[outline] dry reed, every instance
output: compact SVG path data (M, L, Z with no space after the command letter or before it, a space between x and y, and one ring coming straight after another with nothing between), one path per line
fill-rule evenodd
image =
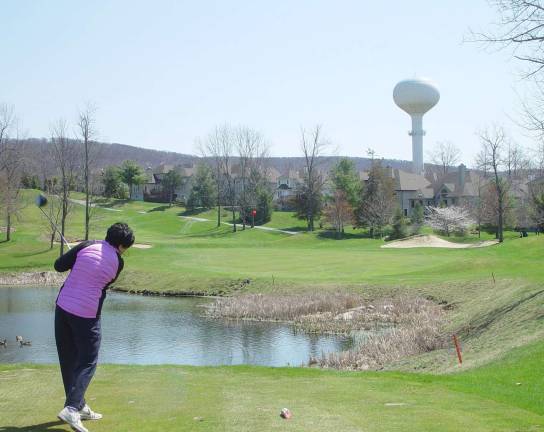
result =
M260 321L292 321L301 316L324 313L338 314L362 304L362 298L356 294L345 293L333 294L325 293L323 294L279 295L249 294L225 298L218 298L207 310L208 315L215 318L246 319Z
M372 333L361 343L350 350L336 353L323 354L318 358L310 358L310 364L316 364L322 367L340 369L354 370L381 369L388 364L406 357L424 353L445 347L447 340L443 331L445 322L445 314L442 308L427 301L428 305L421 305L419 309L400 317L399 324L383 332Z
M216 318L241 319L261 321L284 321L291 322L297 330L313 333L325 333L348 334L355 336L357 332L363 331L363 337L356 341L355 348L343 352L323 354L319 357L311 358L309 363L329 368L354 370L371 369L381 369L387 364L406 357L434 350L443 347L446 343L443 332L445 321L445 312L441 306L423 298L403 296L366 301L360 295L348 293L316 293L295 295L250 294L227 298L219 298L208 308L207 315Z

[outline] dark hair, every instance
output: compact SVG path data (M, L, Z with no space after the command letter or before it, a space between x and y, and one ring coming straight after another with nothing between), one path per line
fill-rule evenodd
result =
M117 248L121 246L128 248L132 246L135 240L134 234L131 228L125 223L118 222L114 224L108 228L105 240L111 245Z

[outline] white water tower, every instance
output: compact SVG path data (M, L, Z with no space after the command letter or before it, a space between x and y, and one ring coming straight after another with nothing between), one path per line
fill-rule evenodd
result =
M437 104L440 98L440 94L437 87L431 81L421 78L415 78L401 81L396 85L393 91L393 98L397 106L409 114L412 120L412 129L409 133L412 137L412 153L413 157L412 162L412 172L418 174L424 175L423 152L423 136L426 134L422 127L422 118L424 114Z

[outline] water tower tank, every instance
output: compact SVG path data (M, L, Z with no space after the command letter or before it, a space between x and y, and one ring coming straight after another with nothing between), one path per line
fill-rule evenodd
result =
M395 102L399 107L410 115L412 119L412 129L409 133L412 137L413 168L413 172L419 174L424 174L423 155L423 136L425 133L422 127L422 116L439 102L440 96L438 89L430 80L421 78L415 78L401 81L396 85L393 91L393 98Z

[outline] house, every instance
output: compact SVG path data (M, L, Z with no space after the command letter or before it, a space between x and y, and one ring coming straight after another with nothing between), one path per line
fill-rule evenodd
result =
M177 170L181 173L182 179L181 185L176 188L174 192L174 200L185 202L189 196L191 188L191 180L196 170L193 164L175 165L162 164L154 169L150 167L146 168L144 172L145 180L142 184L132 186L132 200L159 202L168 202L170 198L164 188L162 183L166 174L173 170Z
M389 167L386 167L387 173L393 180L395 195L399 206L402 210L405 216L410 217L418 201L422 206L434 205L434 190L430 181L421 175ZM359 172L359 177L365 183L368 179L368 172Z
M394 180L395 188L395 194L397 198L399 206L402 209L404 216L411 217L415 208L418 203L423 207L435 204L434 203L434 190L430 181L426 179L423 175L416 174L398 169L392 170L392 176Z
M292 201L296 195L298 189L302 183L302 177L300 172L288 168L282 173L272 168L270 171L270 177L272 189L274 192L274 202L279 210L287 210L291 209Z
M480 196L480 192L489 180L480 173L473 170L468 170L463 163L454 171L449 172L434 182L434 205L446 207L451 206L471 206L477 201Z

